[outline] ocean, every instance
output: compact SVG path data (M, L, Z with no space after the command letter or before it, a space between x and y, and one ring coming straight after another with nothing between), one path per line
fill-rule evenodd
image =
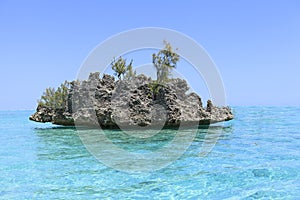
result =
M89 152L79 137L78 132L74 127L62 127L49 124L41 124L29 121L27 117L35 111L0 111L0 199L300 199L300 107L233 107L235 119L216 126L215 129L222 130L215 145L207 156L199 156L199 153L208 133L206 129L197 130L196 136L183 154L166 166L154 171L146 172L127 172L111 167L100 161ZM147 150L153 152L165 145L174 138L177 133L175 129L162 130L160 134L146 140L142 138L131 140L126 137L117 130L106 130L105 134L125 151L142 153ZM113 160L119 155L112 155ZM131 165L140 164L135 162Z

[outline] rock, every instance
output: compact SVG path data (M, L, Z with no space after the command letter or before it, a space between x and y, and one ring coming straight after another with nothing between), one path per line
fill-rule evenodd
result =
M54 114L54 110L48 107L42 106L39 105L37 108L35 113L28 118L33 121L45 123L46 122L52 122L52 118Z
M190 123L207 125L209 124L233 119L233 115L229 107L215 107L209 99L206 108L202 108L202 99L195 93L187 93L189 89L186 81L178 78L169 80L169 82L163 85L156 85L157 89L156 92L149 86L155 82L144 75L139 75L129 80L128 79L115 81L114 77L106 74L100 80L99 73L92 73L89 77L87 81L75 81L71 82L65 109L56 109L43 106L38 106L36 112L28 118L37 122L50 122L54 124L69 126L77 125L109 128L138 127L177 127L182 123Z
M208 100L207 103L206 111L209 112L211 112L213 108L213 105L211 100Z
M66 112L62 109L56 109L52 117L52 121L50 121L54 124L63 125L67 126L74 125L74 119L72 117L71 113L67 112Z

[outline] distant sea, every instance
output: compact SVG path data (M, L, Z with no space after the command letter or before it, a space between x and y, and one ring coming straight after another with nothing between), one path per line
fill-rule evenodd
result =
M27 117L35 111L0 111L0 199L103 199L107 198L116 199L300 199L300 107L233 107L235 119L219 126L224 130L212 151L205 157L199 157L198 153L207 130L203 129L199 130L192 144L182 156L166 167L150 173L127 173L105 166L90 154L80 140L75 128L69 128L54 126L50 124L41 124L29 121ZM140 143L139 148L145 149L160 141L156 140ZM122 144L124 148L130 149L133 144L124 140ZM117 131L107 131L107 134L115 135ZM173 130L164 130L169 133Z

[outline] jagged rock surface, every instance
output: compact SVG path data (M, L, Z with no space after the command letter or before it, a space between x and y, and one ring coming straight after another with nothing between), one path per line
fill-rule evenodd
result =
M115 81L114 77L105 74L101 80L98 73L92 73L87 81L79 82L73 81L68 92L68 96L65 109L55 109L43 106L38 106L36 112L29 119L38 122L52 122L53 124L66 125L100 126L109 128L136 127L159 127L167 126L172 127L178 126L182 123L194 123L204 125L233 119L233 115L229 107L215 107L209 99L206 108L203 107L201 99L196 93L187 93L189 89L186 81L178 78L172 79L164 85L158 85L155 93L151 87L154 82L149 78L144 75L140 75L129 80Z

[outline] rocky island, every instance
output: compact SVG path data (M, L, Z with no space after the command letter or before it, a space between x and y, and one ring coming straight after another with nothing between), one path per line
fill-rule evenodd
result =
M100 73L96 72L90 74L88 80L80 81L65 82L56 90L49 88L46 90L40 101L35 113L28 118L37 122L49 122L59 125L71 126L78 125L92 127L112 128L133 127L177 127L183 124L207 125L233 119L233 115L229 107L216 107L209 99L204 108L200 96L195 93L189 93L189 87L185 80L178 78L169 78L170 70L176 66L179 56L173 52L170 45L166 42L166 47L157 54L153 54L153 63L157 70L157 80L153 80L149 77L142 74L138 75L132 71L132 60L128 66L125 59L121 58L112 62L112 68L119 79L117 81L113 75L104 74L100 79Z
M45 105L39 105L34 114L30 116L30 120L38 122L50 122L54 124L63 125L74 126L74 120L79 124L87 126L99 126L109 128L116 128L120 126L143 126L156 125L163 122L165 126L179 126L181 122L196 122L200 125L204 125L233 119L233 115L229 107L215 107L209 99L205 108L204 108L200 97L195 93L191 93L187 94L188 86L186 81L178 78L172 79L164 85L161 85L156 93L152 91L151 86L152 80L144 75L139 75L130 80L121 80L115 81L114 76L104 74L101 80L98 73L92 73L87 81L80 82L76 81L71 82L67 93L65 102L63 103L64 107L58 108L52 107ZM96 113L97 121L93 117Z

